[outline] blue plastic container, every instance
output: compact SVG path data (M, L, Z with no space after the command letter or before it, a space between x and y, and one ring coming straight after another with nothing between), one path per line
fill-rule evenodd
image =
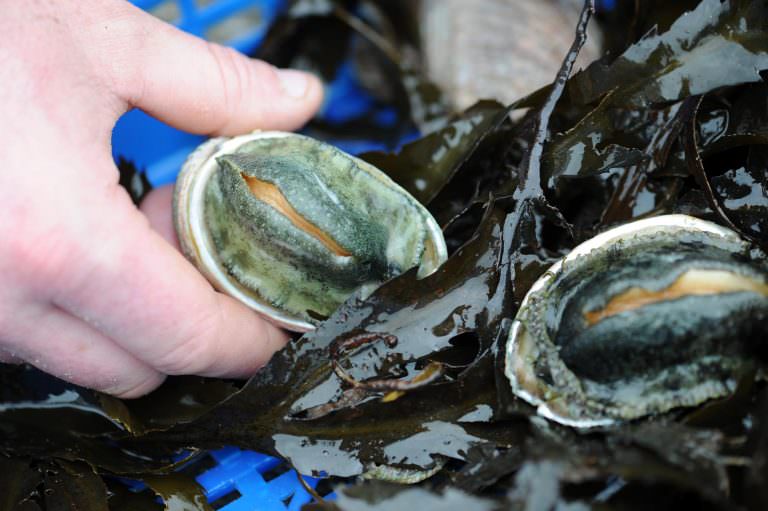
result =
M271 511L300 510L301 506L311 501L312 497L297 478L302 477L308 486L315 488L320 479L297 475L295 470L285 468L282 460L255 452L231 448L226 448L209 453L212 459L216 462L215 466L201 473L195 478L204 489L209 502L221 511ZM222 507L216 506L219 499L232 499ZM331 494L323 497L327 499L335 497ZM273 475L269 480L265 479L265 475Z

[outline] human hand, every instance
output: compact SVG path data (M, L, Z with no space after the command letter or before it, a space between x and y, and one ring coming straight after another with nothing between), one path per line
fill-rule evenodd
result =
M322 93L318 80L297 71L282 71L181 32L121 0L0 0L0 34L0 114L3 145L0 161L0 360L27 362L63 379L122 397L136 397L156 388L169 373L233 377L251 375L287 340L285 334L233 299L216 292L171 244L169 191L161 191L146 202L152 222L134 207L125 191L118 184L118 173L110 154L111 130L121 114L135 106L180 129L205 134L238 134L257 128L291 130L303 124L319 106Z

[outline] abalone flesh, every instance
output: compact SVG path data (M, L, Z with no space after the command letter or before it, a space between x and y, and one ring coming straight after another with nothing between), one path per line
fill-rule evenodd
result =
M218 289L237 298L283 327L298 331L310 330L356 291L366 296L382 282L417 266L418 276L423 277L434 271L447 257L441 230L427 210L410 195L375 167L328 144L297 134L278 132L255 132L245 136L212 139L202 145L188 158L177 181L174 199L175 224L183 252Z
M751 368L759 368L766 352L764 339L768 324L768 265L764 254L729 229L685 215L669 215L633 222L601 234L579 246L548 270L528 292L513 323L506 349L505 371L515 395L538 407L538 413L557 422L578 427L598 426L699 404L732 393L739 377Z

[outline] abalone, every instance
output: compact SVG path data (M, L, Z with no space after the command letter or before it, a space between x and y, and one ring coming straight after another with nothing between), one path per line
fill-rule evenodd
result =
M716 224L683 215L668 215L635 222L607 231L584 243L550 268L532 287L524 299L512 325L506 349L505 371L515 395L536 406L539 414L560 423L578 427L599 426L696 405L732 393L739 377L752 367L759 369L764 363L766 351L764 338L768 325L768 266L765 255L736 233Z
M219 290L232 295L281 326L296 331L309 331L355 292L365 297L383 282L414 267L421 278L433 272L448 257L441 230L429 212L418 201L373 166L330 145L301 135L279 132L256 132L241 137L211 139L190 155L177 180L174 199L175 225L183 252Z

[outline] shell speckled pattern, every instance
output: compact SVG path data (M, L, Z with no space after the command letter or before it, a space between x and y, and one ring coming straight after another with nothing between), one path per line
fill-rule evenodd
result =
M560 423L576 427L602 426L695 405L733 393L739 377L752 367L764 365L767 351L764 335L768 325L768 265L765 254L725 227L684 215L669 215L632 222L601 234L579 246L549 269L528 291L512 325L506 349L505 372L515 395L537 407L538 414Z
M241 137L210 139L190 155L177 180L174 201L175 226L184 253L218 289L238 299L283 327L297 331L309 331L354 293L367 296L383 282L416 266L420 278L432 273L448 257L441 230L427 210L377 168L330 145L301 135L279 132L256 132Z

